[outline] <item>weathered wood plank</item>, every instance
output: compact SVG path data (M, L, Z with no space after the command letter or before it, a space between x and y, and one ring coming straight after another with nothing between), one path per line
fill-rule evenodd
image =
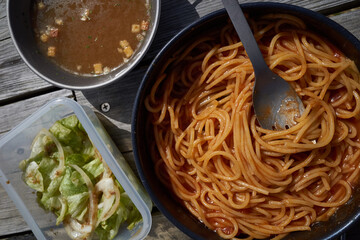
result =
M53 92L32 98L10 104L4 106L0 106L0 114L1 118L0 125L0 136L13 128L30 115L42 106L51 99L58 97L73 97L72 91L63 89L58 91Z
M8 38L0 42L0 103L7 99L16 97L26 93L26 94L30 94L32 92L36 92L46 88L54 88L53 86L42 79L33 72L28 67L23 61L20 57L14 45L13 44L12 39Z
M5 62L0 62L0 104L2 105L10 99L18 97L22 95L30 95L46 89L54 89L56 88L42 79L29 69L27 65L19 58L16 56L11 59L10 58ZM11 55L13 52L14 48L7 48L4 50L10 50L10 53L4 53ZM7 39L6 41L11 41L11 39Z
M19 234L15 235L17 236L0 237L0 240L28 240L32 239L30 240L35 240L35 237L31 231L27 231L29 232L23 232Z
M7 20L6 11L6 0L1 0L0 3L0 103L5 100L17 97L25 93L29 95L33 92L43 91L45 89L54 88L52 85L43 80L31 71L27 66L21 59L10 37Z
M3 16L3 18L0 18L0 41L1 41L7 38L10 38L10 35L8 27L7 20L6 16Z
M6 17L6 0L0 0L0 20L1 20Z
M360 17L360 8L355 8L357 9L352 9L351 11L347 11L336 15L330 16L330 18L340 24L345 28L350 31L353 35L359 39L360 39L360 29L359 25Z
M23 218L20 214L18 210L15 206L15 205L9 197L2 186L0 186L0 223L1 221L0 228L0 236L2 235L6 235L14 233L26 231L30 230Z
M6 8L6 0L0 0L0 41L4 39L5 38L9 38L10 36L7 23L7 20L6 15L7 17ZM0 48L1 50L1 46Z
M6 63L10 62L8 61L19 60L20 58L20 57L16 49L12 40L13 39L7 38L1 41L0 42L0 50L1 48L0 62L1 70L4 65L7 66ZM4 22L2 21L0 21L0 22Z
M152 214L152 227L150 232L146 239L149 240L166 240L170 239L175 240L188 240L192 239L190 238L182 232L170 222L166 219L166 217L159 212L157 212Z

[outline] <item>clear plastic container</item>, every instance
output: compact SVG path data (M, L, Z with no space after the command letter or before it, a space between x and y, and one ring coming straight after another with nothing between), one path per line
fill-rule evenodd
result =
M29 157L31 151L30 147L33 140L39 131L43 128L49 129L56 121L73 114L77 116L87 133L89 137L102 156L141 214L143 219L139 224L130 231L127 227L125 223L120 226L119 232L115 239L130 239L135 240L145 238L150 230L152 221L151 214L152 203L148 195L116 146L111 139L93 111L87 106L82 107L73 100L65 98L58 98L49 102L0 139L0 181L10 197L14 202L27 223L32 230L37 239L69 239L62 224L56 226L56 215L41 208L37 202L36 192L24 183L22 176L22 172L19 168L19 162Z

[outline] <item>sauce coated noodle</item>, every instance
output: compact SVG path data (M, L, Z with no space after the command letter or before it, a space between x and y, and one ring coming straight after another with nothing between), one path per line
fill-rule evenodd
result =
M360 167L359 117L360 107L360 93L359 73L354 63L319 36L309 31L301 20L293 16L279 14L264 16L256 21L250 21L260 48L269 67L292 85L300 96L306 108L296 125L287 130L277 131L263 129L258 124L252 108L252 89L254 81L253 69L241 43L231 25L227 25L215 34L203 37L180 51L163 68L145 101L146 108L151 116L153 132L156 141L152 149L152 156L159 179L171 190L187 209L207 226L226 239L244 236L248 239L273 237L277 240L294 231L309 231L313 222L327 220L342 205L350 199L354 185L358 182Z

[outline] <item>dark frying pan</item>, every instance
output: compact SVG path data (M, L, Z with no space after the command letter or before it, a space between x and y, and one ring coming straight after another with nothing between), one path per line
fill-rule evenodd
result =
M149 136L150 131L147 127L147 115L144 104L144 99L149 93L156 79L158 73L168 58L172 57L175 51L181 47L191 42L202 34L204 34L215 27L219 28L227 22L228 17L225 10L219 10L200 19L187 27L173 38L159 53L150 66L143 79L137 94L132 117L132 139L136 164L141 179L146 189L150 195L153 201L159 209L172 223L189 236L194 239L221 239L216 233L208 229L175 200L169 192L156 177L154 167L150 158L150 141L154 141ZM275 3L251 3L241 5L242 9L251 16L255 16L259 14L274 13L285 13L300 17L307 25L312 30L324 36L347 56L355 61L360 69L360 43L358 39L341 26L328 18L318 13L299 7L285 4ZM355 191L352 198L346 205L341 207L328 221L314 224L311 231L307 232L298 232L289 234L285 239L304 240L333 239L339 236L358 221L360 214L360 188Z

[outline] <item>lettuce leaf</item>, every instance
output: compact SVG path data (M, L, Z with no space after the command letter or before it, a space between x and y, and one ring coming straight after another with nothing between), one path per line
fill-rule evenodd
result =
M89 176L92 181L93 181L99 176L103 173L104 169L102 162L99 158L95 158L95 159L88 163L83 166L82 168Z
M117 235L120 225L126 221L128 225L129 230L133 229L137 223L141 221L142 217L140 213L132 202L128 195L124 191L121 195L119 207L113 215L105 221L101 222L95 230L101 240L113 239Z
M67 146L70 146L73 150L77 151L81 151L82 147L82 139L80 135L76 134L76 132L62 125L58 120L49 130L61 143Z
M66 215L68 208L68 206L66 200L65 200L61 198L59 198L60 204L61 202L61 207L60 211L57 212L58 217L56 223L56 225L59 225L64 219Z
M71 116L61 119L59 122L66 127L76 131L78 128L79 121L75 115L71 115Z
M50 143L51 143L51 139L50 139L46 136L42 135L44 134L39 133L34 140L31 151L30 158L32 158L45 150L45 146Z
M81 213L76 216L76 219L81 222L85 221L84 220L85 215L88 211L88 207L85 207Z
M28 165L25 172L25 181L27 184L29 186L35 190L38 191L43 192L44 190L43 177L40 171L39 170L39 165L34 161L33 161L28 164Z
M44 190L48 188L48 187L51 183L52 180L50 176L55 168L58 166L58 161L52 158L47 157L43 157L39 165L39 170L43 177L44 181Z
M42 193L44 194L39 193L41 194L38 194L38 201L43 205L41 206L47 210L53 211L54 210L59 210L61 207L61 203L59 199L59 195L51 195L47 193Z
M117 179L115 179L115 182L118 187L120 191L121 196L120 201L124 206L126 206L127 211L129 211L128 215L126 219L128 223L129 224L127 228L130 230L133 229L134 226L142 220L142 218L141 214L136 207L127 194L124 190L120 183L119 183Z
M71 154L66 157L65 162L68 165L73 164L78 166L81 167L92 159L90 155L85 154L81 154L76 153L72 154Z
M38 164L39 164L44 156L44 151L39 152L37 155L34 156L34 157L23 160L19 163L19 168L23 171L25 171L27 167L30 162L34 161Z
M63 176L59 176L59 177L54 178L50 183L46 190L46 194L47 194L51 197L55 196L56 195L60 195L60 193L59 188L61 183L63 179Z
M126 220L128 211L126 207L121 203L120 204L116 212L109 218L105 221L101 222L97 228L96 227L95 231L101 240L105 240L112 239L117 235L120 225Z
M59 141L66 144L67 143L71 141L73 135L71 129L67 128L60 123L61 122L56 122L49 130Z
M88 192L84 192L82 193L81 193L73 195L66 197L66 198L68 205L68 214L72 215L70 216L74 218L75 218L81 214L85 208L87 208L89 196L89 194Z
M90 138L89 140L88 138L83 141L83 147L82 154L85 154L91 156L95 156L95 149L90 140Z
M127 228L130 230L140 221L141 221L142 217L140 213L133 203L130 198L125 191L121 196L120 200L123 205L127 207L125 208L130 212L127 214L127 218L126 220L128 224L129 224Z
M59 188L60 193L65 197L81 193L89 191L83 180L80 174L76 171L72 171L71 167L66 167L65 174Z

